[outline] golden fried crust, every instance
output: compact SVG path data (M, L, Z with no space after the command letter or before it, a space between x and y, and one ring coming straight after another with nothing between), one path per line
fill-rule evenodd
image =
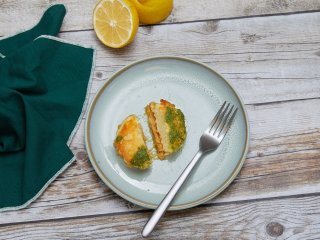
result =
M175 105L163 99L161 99L159 104L154 102L152 102L145 107L145 108L148 119L149 126L152 133L154 145L157 151L158 158L162 160L167 156L179 150L182 146L185 140L186 136L186 130L184 116L180 109L176 109Z
M143 133L141 126L138 121L137 117L135 115L131 115L125 119L119 127L117 132L115 142L114 140L114 145L118 153L124 160L126 164L130 167L132 166L131 162L133 158L137 152L140 147L146 147L145 141Z
M160 101L160 105L163 107L171 107L175 108L175 105L171 103L164 99L161 99Z
M154 115L151 109L151 104L153 103L151 103L145 107L146 114L148 119L148 123L152 134L154 145L157 151L157 156L158 154L159 159L163 160L165 157L165 152L163 146L163 145L161 142L160 134L158 133L156 125L156 120Z

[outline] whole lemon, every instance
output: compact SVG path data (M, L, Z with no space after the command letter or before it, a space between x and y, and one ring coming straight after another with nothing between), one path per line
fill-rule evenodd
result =
M135 6L137 10L139 17L139 19L140 23L147 24L155 24L160 22L167 18L171 12L173 8L173 0L130 0Z

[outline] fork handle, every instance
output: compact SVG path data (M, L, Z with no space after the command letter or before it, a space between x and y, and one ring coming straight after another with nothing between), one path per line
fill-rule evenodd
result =
M147 237L152 231L168 208L171 203L181 187L186 180L190 174L192 170L199 160L203 154L204 153L200 150L199 150L184 170L171 188L159 205L150 218L146 224L143 229L142 234L143 237Z

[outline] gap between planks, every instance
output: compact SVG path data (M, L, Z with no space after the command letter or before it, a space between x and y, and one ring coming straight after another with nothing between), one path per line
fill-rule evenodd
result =
M165 22L157 24L148 25L144 25L144 24L139 25L139 28L148 27L153 27L178 24L183 24L200 23L211 22L228 21L245 19L256 18L272 17L281 16L287 16L301 14L315 13L320 12L320 10L308 10L306 11L300 11L285 13L265 14L246 16L233 17L225 18L213 18L201 20L186 21L174 22ZM83 32L94 31L93 27L91 28L82 29L76 30L61 30L58 34L65 33L78 33ZM29 30L32 26L30 26L20 31L18 30L15 32L9 34L10 36L13 34L17 34L23 31ZM6 37L6 34L2 34L0 37Z
M157 24L149 25L144 25L142 24L138 26L140 27L152 27L168 25L181 24L200 23L207 22L224 21L237 20L254 18L267 17L284 16L288 16L292 15L301 14L315 13L320 12L320 10L310 10L308 11L300 11L285 13L265 14L258 15L244 16L235 17L223 18L215 18L200 20L187 21L173 22L166 22ZM92 31L95 29L91 28L86 28L88 29L72 30L63 30L59 33L74 33L81 32Z
M174 9L167 19L163 22L164 24L171 23L190 22L215 19L234 19L251 16L255 17L263 15L264 16L281 14L300 13L320 11L320 2L316 0L300 1L302 0L274 0L270 1L244 0L219 0L212 2L212 0L174 0ZM57 3L62 3L66 5L68 11L62 31L92 29L92 14L96 1L88 0L79 1L73 0L29 0L22 3L18 1L0 1L2 11L0 15L0 35L7 34L16 27L23 28L27 24L34 25L42 13L49 5Z
M202 206L180 211L166 213L150 238L163 239L240 239L280 239L308 239L320 236L319 208L320 196L302 196L295 198L274 199L263 201L236 203L225 205ZM151 211L138 211L123 214L111 215L103 215L65 219L60 219L56 221L49 220L37 222L29 222L25 223L4 225L0 226L0 239L43 239L44 237L52 239L92 239L103 239L107 237L112 237L118 239L141 239L141 230L150 215Z
M269 197L254 199L238 200L225 202L207 203L196 206L191 208L181 210L171 211L167 211L173 214L178 213L183 211L192 210L217 206L224 206L242 204L251 203L266 202L279 200L296 199L304 198L309 197L320 197L320 192L318 193L298 194L285 196L281 196ZM21 222L5 223L0 223L0 233L2 228L8 226L18 225L25 224L33 224L45 222L52 222L52 221L56 222L68 220L87 219L98 217L114 216L123 215L129 215L142 213L155 212L151 209L139 209L137 210L131 210L124 212L119 212L105 213L97 214L68 217L58 218L51 218L53 219L48 218L43 220L29 220Z

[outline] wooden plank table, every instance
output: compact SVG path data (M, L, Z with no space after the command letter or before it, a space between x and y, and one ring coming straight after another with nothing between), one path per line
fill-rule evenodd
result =
M244 100L248 113L251 131L249 152L243 168L233 183L221 195L202 205L191 209L167 213L152 236L157 239L320 239L320 0L197 0L175 0L175 7L169 18L161 24L152 26L140 26L137 36L132 44L120 50L108 49L98 42L92 29L92 10L96 1L57 0L0 0L0 36L10 34L27 29L37 22L43 12L50 4L63 2L69 10L59 37L97 48L94 79L90 92L90 99L115 71L132 62L146 57L166 55L185 56L207 64L219 72L232 83ZM90 165L84 144L84 118L71 147L77 158L76 162L54 181L39 199L23 210L0 213L0 239L103 239L107 238L130 239L139 239L141 230L151 213L120 198L101 182Z

